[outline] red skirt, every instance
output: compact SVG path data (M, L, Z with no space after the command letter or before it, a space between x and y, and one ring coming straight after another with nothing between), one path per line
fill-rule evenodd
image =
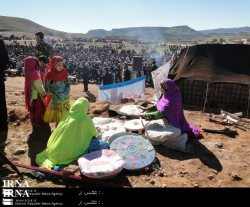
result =
M40 125L44 123L43 120L44 115L45 111L45 107L41 98L42 97L38 97L38 99L34 100L33 99L31 104L30 111L30 117L32 125Z

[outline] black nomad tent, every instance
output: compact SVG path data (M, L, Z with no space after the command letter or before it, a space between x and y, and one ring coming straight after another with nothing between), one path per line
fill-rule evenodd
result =
M182 50L180 56L170 70L170 76L179 86L182 92L183 100L184 105L193 106L199 106L206 107L206 109L223 109L232 112L238 112L240 111L247 115L249 114L250 82L250 45L232 45L210 44L203 45L196 45Z

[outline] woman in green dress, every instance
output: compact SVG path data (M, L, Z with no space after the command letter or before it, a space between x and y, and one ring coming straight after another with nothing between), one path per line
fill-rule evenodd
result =
M52 134L49 139L47 144L47 148L36 157L36 161L39 166L44 168L51 169L56 165L66 165L76 160L86 152L91 142L92 138L96 136L98 133L91 118L87 114L89 108L89 104L88 100L84 98L80 98L74 103L67 114L65 114L58 126Z

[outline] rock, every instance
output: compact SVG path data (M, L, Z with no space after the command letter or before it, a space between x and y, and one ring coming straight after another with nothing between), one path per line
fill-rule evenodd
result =
M20 155L25 153L27 151L24 149L19 149L21 148L17 149L16 149L13 154L14 155Z
M121 103L123 103L123 104L128 102L130 100L126 98L122 98L124 99L121 99Z
M133 98L129 98L128 101L129 102L135 103L135 100Z
M187 173L188 175L187 171L182 171L179 173L181 177L184 177Z
M212 174L211 173L208 177L209 180L213 180L214 179L214 175Z
M17 104L17 101L10 101L9 105L13 105Z
M100 102L92 104L92 110L93 108L92 113L95 114L100 114L108 110L109 110L110 104L106 102Z
M199 188L199 184L195 182L194 184L193 182L193 187L195 188Z
M155 183L155 180L151 180L150 183L152 185L156 184Z
M242 180L241 176L240 176L237 174L233 172L232 175L232 180L237 181L241 181Z
M8 117L10 122L15 122L17 119L17 117L15 113L11 113L11 115L10 113Z
M161 172L157 175L160 177L164 177L164 173L162 172Z
M151 180L150 177L148 177L144 179L146 180L144 181L150 181Z
M214 145L217 145L215 146L221 149L223 148L223 143L218 143Z
M11 109L9 112L9 115L14 113L15 111L15 109Z
M62 174L73 175L79 170L79 167L76 165L70 165L66 167L65 167L62 172L64 173Z
M21 124L20 121L21 120L17 120L14 124L15 127L19 126Z
M20 176L16 173L14 174L12 174L8 175L9 180L10 179L19 178Z
M25 108L23 107L15 107L15 108L9 111L9 121L11 122L15 122L17 120L23 121L27 119L29 115L29 114Z
M167 185L165 183L163 186L162 184L162 188L167 188Z
M17 93L16 91L15 96L20 96L20 93Z
M21 94L24 95L24 90L23 91L22 89Z
M213 169L213 171L212 169L213 173L218 174L218 171Z

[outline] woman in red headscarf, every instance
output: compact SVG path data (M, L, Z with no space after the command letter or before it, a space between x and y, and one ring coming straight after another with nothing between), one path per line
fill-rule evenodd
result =
M50 60L50 66L49 71L46 76L45 79L45 88L48 95L47 100L47 108L44 117L44 121L48 123L56 122L58 124L62 118L65 113L69 111L70 107L70 86L68 78L68 73L64 66L64 62L62 57L60 56L53 56Z
M25 95L25 103L26 107L30 113L30 117L32 125L34 126L38 126L44 123L43 120L44 113L45 111L45 107L43 103L44 98L46 93L43 87L41 78L39 72L36 70L38 66L38 61L35 57L30 56L24 59L25 75L25 85L24 89Z

